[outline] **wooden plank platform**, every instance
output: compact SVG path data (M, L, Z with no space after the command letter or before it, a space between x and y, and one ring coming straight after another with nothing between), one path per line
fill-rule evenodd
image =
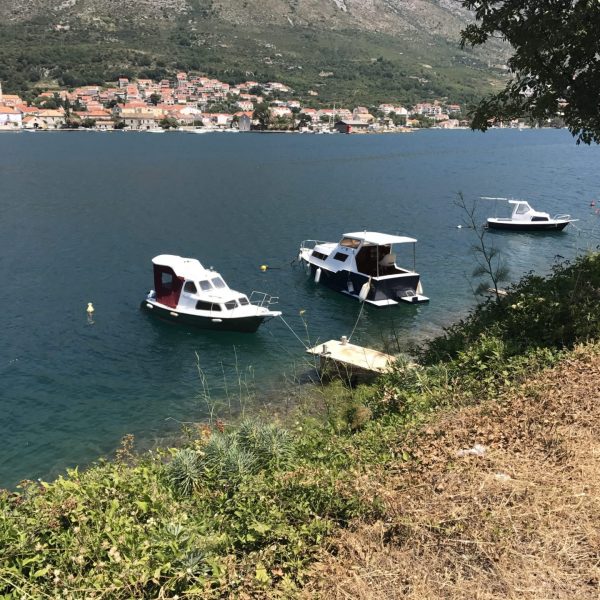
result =
M385 353L368 348L351 344L344 340L330 340L307 350L308 353L320 357L320 368L322 372L331 366L337 366L338 370L357 375L362 374L370 374L375 375L390 371L396 358Z

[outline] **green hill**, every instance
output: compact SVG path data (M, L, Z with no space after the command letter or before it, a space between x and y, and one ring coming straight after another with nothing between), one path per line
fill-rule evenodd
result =
M500 45L486 52L459 49L459 31L471 18L453 0L366 0L315 0L301 3L297 0L243 0L134 0L123 4L106 0L68 0L58 3L47 0L0 0L0 10L5 17L0 25L0 45L3 51L0 79L6 92L24 92L36 86L70 86L105 83L121 76L159 78L172 76L178 70L203 72L233 83L249 79L260 81L278 80L292 86L298 96L306 98L309 90L317 91L319 101L361 103L397 100L406 103L447 96L451 101L466 102L500 85L506 52Z

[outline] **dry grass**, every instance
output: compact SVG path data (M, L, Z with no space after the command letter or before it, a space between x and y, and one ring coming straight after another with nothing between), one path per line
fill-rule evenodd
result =
M410 451L417 459L398 464L397 470L370 484L378 488L385 505L385 519L372 523L361 522L340 533L314 569L305 592L307 597L346 599L442 598L565 599L600 598L600 346L577 349L571 357L520 389L501 398L443 416L397 449ZM459 450L472 448L476 443L485 446L484 456L457 456Z

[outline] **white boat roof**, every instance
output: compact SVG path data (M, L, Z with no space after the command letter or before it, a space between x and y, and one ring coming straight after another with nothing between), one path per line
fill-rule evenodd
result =
M219 275L218 273L204 268L202 264L197 259L180 257L181 256L164 254L156 256L152 260L153 264L161 266L167 266L173 269L177 276L181 277L187 280L196 280L205 279L211 276Z
M359 240L376 245L383 245L405 243L417 243L416 239L404 236L391 235L382 233L367 231L363 231L361 232L346 233L342 236Z

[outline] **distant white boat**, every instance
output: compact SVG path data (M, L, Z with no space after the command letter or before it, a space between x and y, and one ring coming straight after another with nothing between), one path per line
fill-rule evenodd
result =
M491 229L519 231L561 231L570 223L577 220L572 218L567 214L562 214L551 217L549 213L537 211L532 208L527 201L503 198L493 198L485 197L482 199L501 200L506 201L514 207L510 217L491 217L487 219L486 226Z
M165 131L166 130L160 127L153 127L155 128L150 128L145 131L148 133L164 133Z

